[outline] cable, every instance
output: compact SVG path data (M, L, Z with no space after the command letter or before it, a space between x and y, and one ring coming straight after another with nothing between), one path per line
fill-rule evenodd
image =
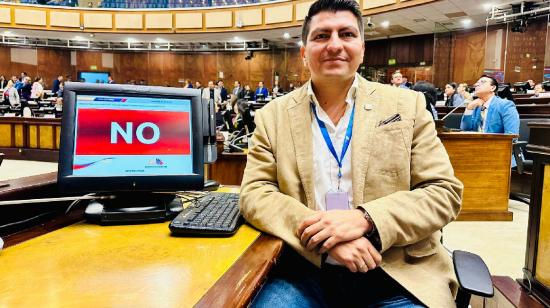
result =
M112 195L100 196L93 196L90 194L82 196L74 197L69 197L47 198L30 199L22 200L18 200L0 201L0 206L5 205L9 205L30 204L35 203L56 202L69 201L82 200L86 200L109 199L113 199L116 197Z
M10 223L5 225L0 226L0 230L4 229L18 225L26 223L44 216L50 215L55 213L59 213L56 211L52 211L50 212L42 213L33 217L23 220L15 222Z

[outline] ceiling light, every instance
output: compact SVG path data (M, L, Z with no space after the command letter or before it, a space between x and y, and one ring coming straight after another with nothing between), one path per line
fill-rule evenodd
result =
M287 32L286 31L283 35L284 40L285 39L289 39L290 38L290 34Z
M91 38L95 37L95 35L96 34L92 33L89 35Z
M386 28L388 28L390 24L390 22L388 21L384 21L380 23L381 27Z
M4 31L3 34L5 36L11 36L12 34L12 32L10 31Z
M166 43L168 41L164 39L159 37L160 38L156 38L156 42L162 43Z
M76 36L75 35L74 40L79 41L84 41L85 40L84 37L80 36Z
M464 26L467 26L471 24L472 20L470 19L465 19L461 21Z
M235 41L240 41L240 38L236 36L232 39Z
M130 43L134 43L138 41L134 38L127 38L127 42Z

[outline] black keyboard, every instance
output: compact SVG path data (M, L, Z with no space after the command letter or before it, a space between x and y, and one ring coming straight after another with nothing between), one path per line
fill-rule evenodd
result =
M186 208L170 223L169 227L173 235L196 235L229 236L235 233L242 222L239 210L239 195L235 193L225 193L211 192L194 202L190 206Z

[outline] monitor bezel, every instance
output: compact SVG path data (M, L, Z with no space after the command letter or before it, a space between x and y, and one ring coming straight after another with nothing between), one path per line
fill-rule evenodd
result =
M137 191L142 192L165 191L199 190L204 187L203 125L202 120L203 109L200 91L196 89L112 84L97 84L72 82L65 85L63 99L63 115L62 119L58 171L58 184L61 192L79 192L84 193ZM75 127L75 117L77 104L76 99L77 95L86 95L148 97L171 99L191 99L191 118L193 169L193 174L171 175L104 176L73 176L73 162Z

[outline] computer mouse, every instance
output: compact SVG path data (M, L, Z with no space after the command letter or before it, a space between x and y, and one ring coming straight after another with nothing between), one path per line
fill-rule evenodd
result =
M209 191L215 191L219 189L220 183L214 180L206 180L204 184L204 189L202 190Z

